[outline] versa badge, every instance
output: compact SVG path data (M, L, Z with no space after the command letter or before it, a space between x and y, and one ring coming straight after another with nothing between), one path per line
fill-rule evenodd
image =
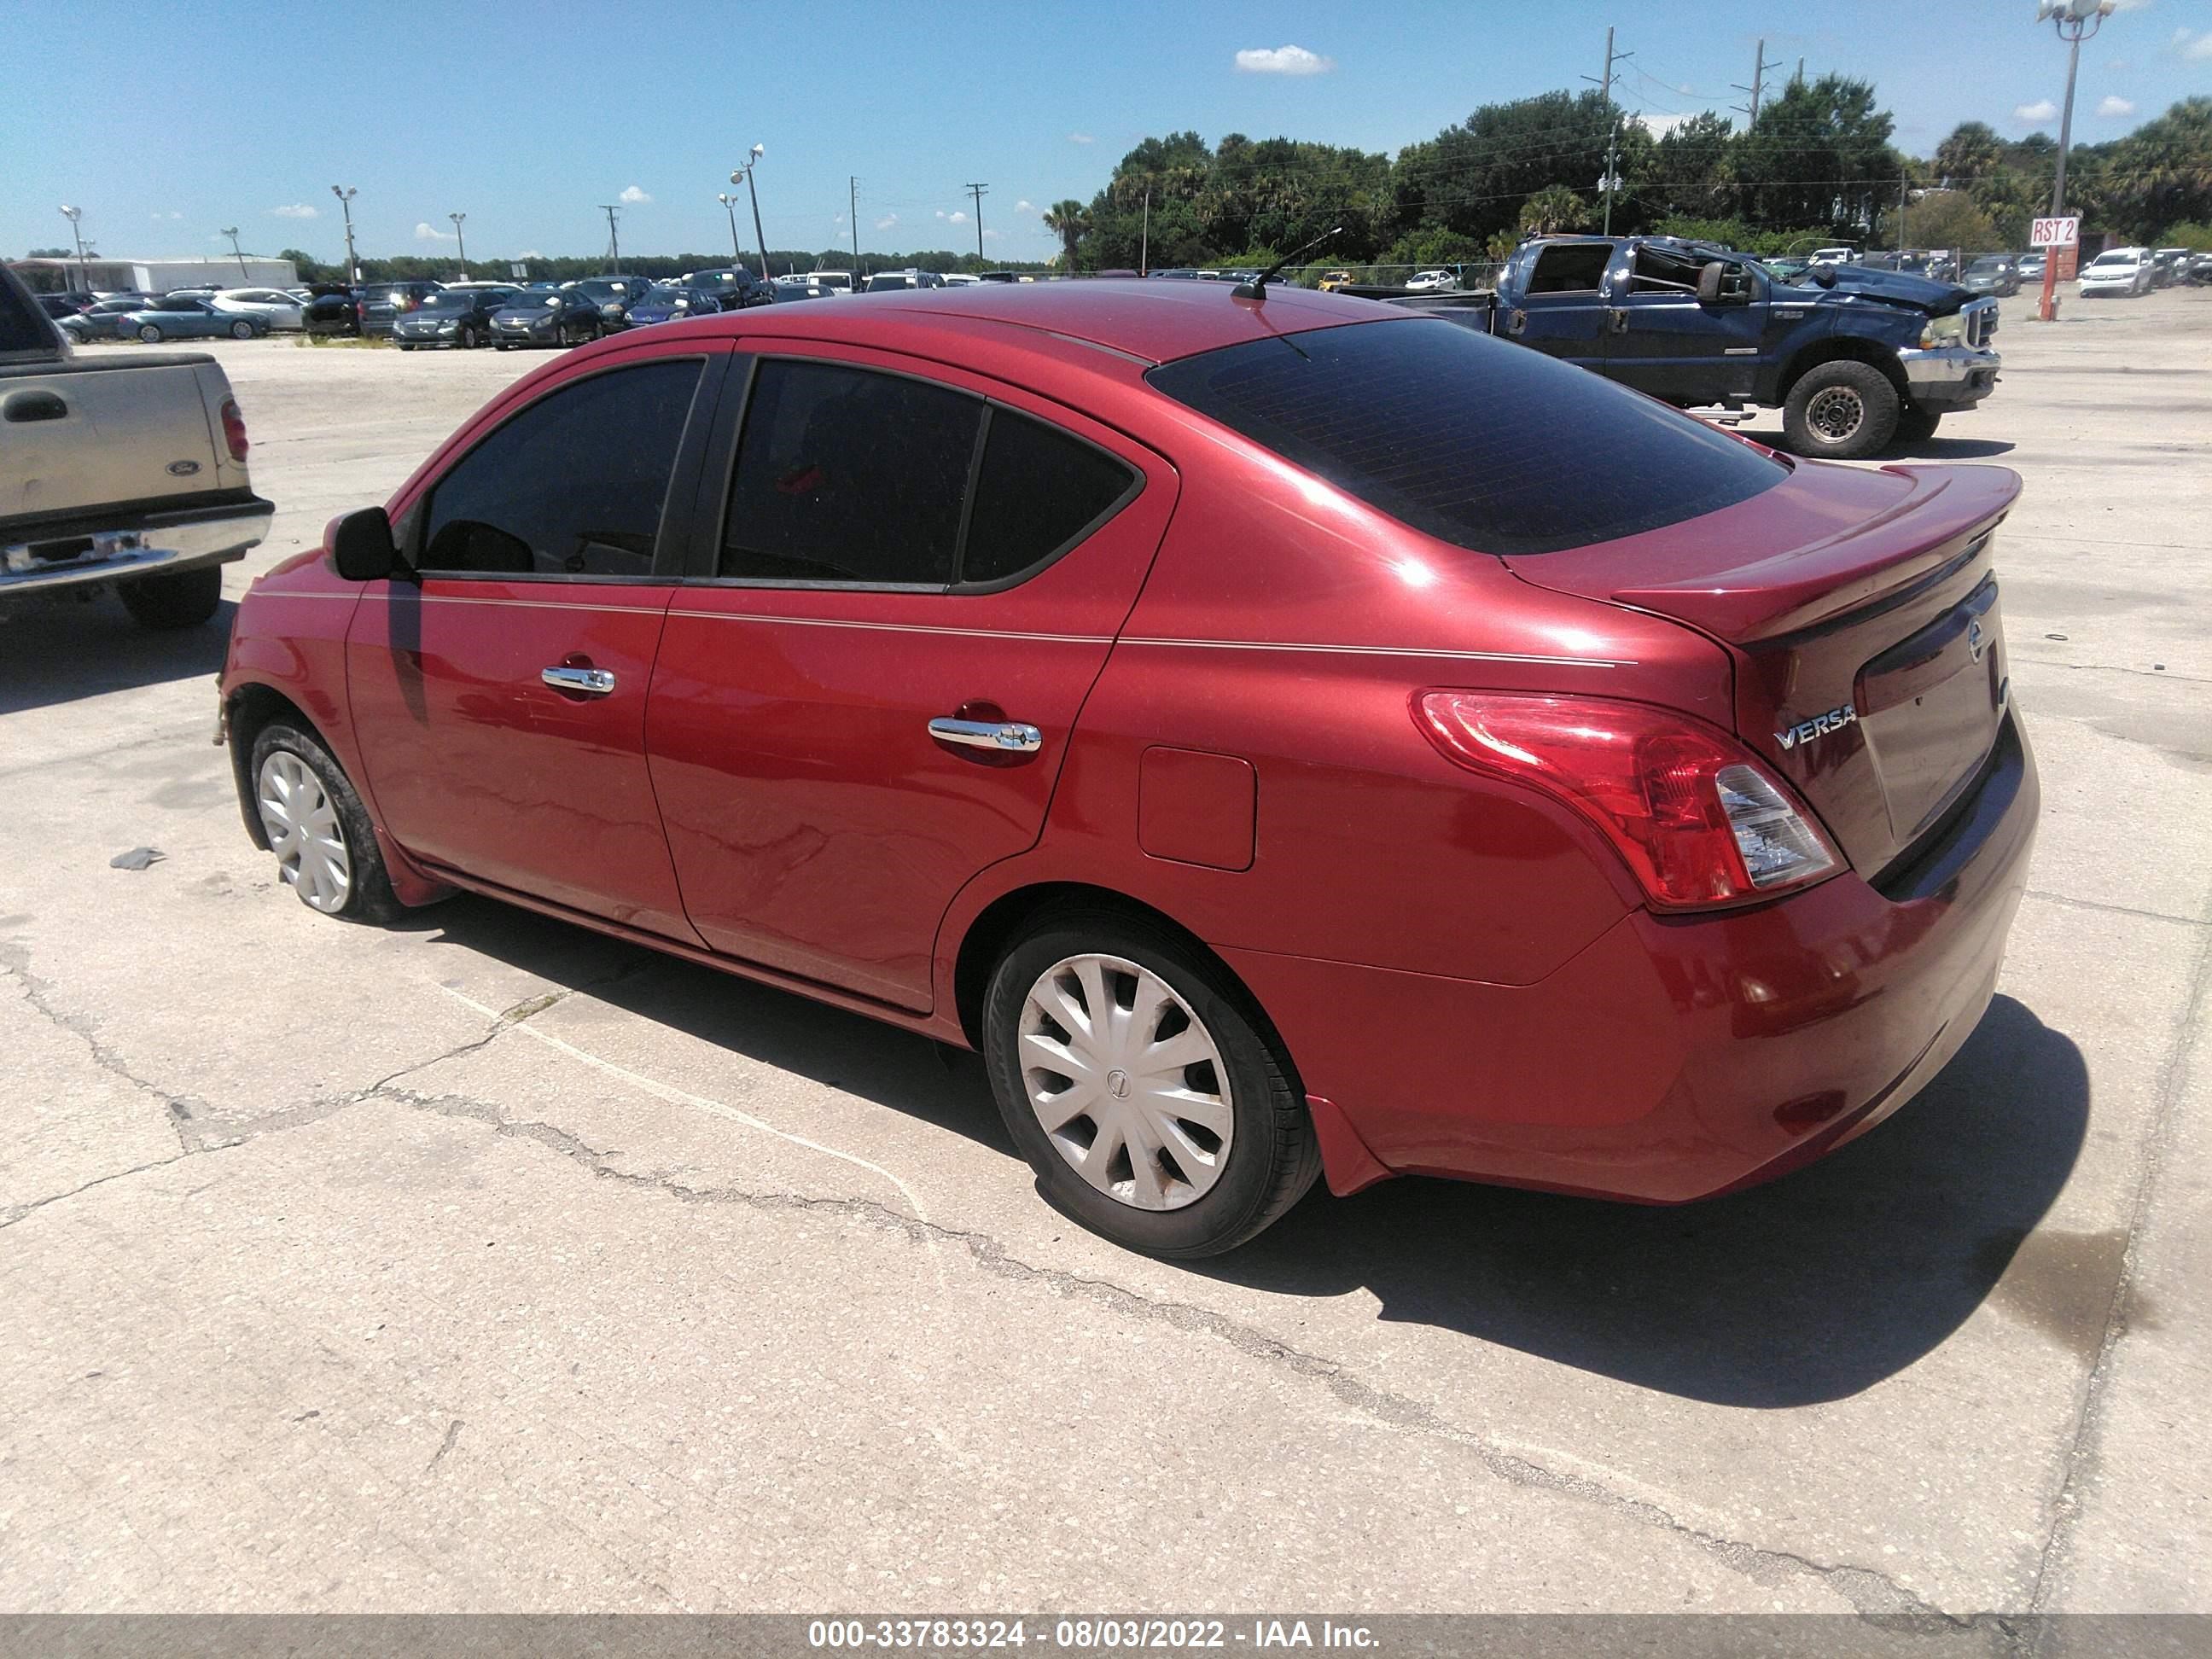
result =
M1785 751L1856 722L1857 715L1855 704L1846 703L1776 733L1777 741Z

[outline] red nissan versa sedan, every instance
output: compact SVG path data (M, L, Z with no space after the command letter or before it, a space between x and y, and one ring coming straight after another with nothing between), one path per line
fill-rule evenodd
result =
M1050 1202L1135 1249L1194 1257L1249 1240L1325 1173L1340 1194L1403 1171L1673 1203L1763 1180L1844 1142L1905 1102L1963 1043L1987 1002L2027 864L2039 787L2008 696L1990 540L2020 487L2008 470L1794 462L1520 345L1348 297L1200 284L1100 283L933 290L670 324L568 354L497 397L398 491L258 580L238 613L221 699L247 830L313 908L373 921L466 888L982 1050L1005 1120Z

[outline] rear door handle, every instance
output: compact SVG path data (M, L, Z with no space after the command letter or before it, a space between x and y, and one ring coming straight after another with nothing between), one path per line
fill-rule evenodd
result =
M0 408L4 410L4 419L9 422L26 422L66 419L69 409L61 397L49 391L40 389L20 392L9 396Z
M613 692L617 684L616 675L608 670L565 665L544 667L541 672L541 681L555 690L593 696L605 696Z
M1013 721L984 721L941 717L928 721L928 733L934 738L956 744L1012 753L1031 753L1041 748L1042 734L1036 726Z
M1626 333L1629 325L1629 313L1626 308L1613 308L1609 313L1610 331L1616 334Z

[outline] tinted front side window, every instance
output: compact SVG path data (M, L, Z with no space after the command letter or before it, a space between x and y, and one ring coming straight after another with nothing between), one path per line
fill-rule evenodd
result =
M962 507L984 406L981 398L914 379L836 365L771 360L760 363L750 396L719 563L720 575L748 579L942 586L952 582Z
M959 569L962 583L988 583L1012 576L1059 551L1127 496L1135 478L1129 468L1105 453L1033 419L994 407Z
M1229 347L1154 368L1147 377L1153 386L1416 529L1469 549L1499 554L1537 554L1627 536L1716 511L1762 492L1787 477L1785 465L1697 420L1546 355L1435 321L1410 319L1328 328Z
M649 575L665 495L702 369L696 360L644 364L594 375L554 392L505 423L454 465L436 485L430 499L422 565L428 571L479 574Z

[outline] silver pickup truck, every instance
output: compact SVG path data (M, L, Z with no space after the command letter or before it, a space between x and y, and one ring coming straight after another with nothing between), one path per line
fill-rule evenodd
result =
M160 352L127 344L76 354L10 271L0 266L0 613L31 594L112 584L134 618L151 629L185 628L208 621L221 603L221 564L239 559L265 538L275 508L249 486L246 428L222 368L205 354Z

